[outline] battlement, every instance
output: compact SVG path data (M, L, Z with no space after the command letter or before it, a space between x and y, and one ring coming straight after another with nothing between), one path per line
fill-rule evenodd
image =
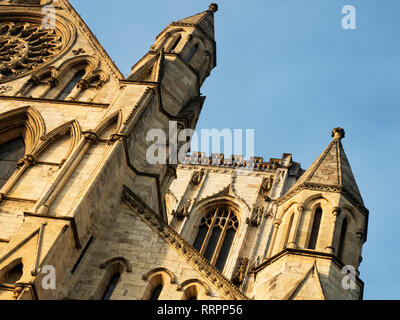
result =
M275 171L279 168L289 168L292 164L292 155L284 153L281 159L277 158L270 158L268 162L265 162L263 157L251 157L247 160L245 160L243 155L233 155L230 157L225 158L225 155L220 153L214 153L210 156L206 156L204 152L194 152L190 155L186 155L185 160L180 164L204 165L225 168L239 168L255 170L260 171Z

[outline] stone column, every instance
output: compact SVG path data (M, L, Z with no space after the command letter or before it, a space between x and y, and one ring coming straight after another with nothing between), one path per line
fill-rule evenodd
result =
M330 245L325 248L324 251L331 254L335 254L334 240L335 238L335 231L337 219L341 211L342 210L338 207L334 207L332 213L333 217L333 221L331 227L330 233L331 237Z
M276 238L280 223L281 223L281 221L280 219L276 219L273 224L274 226L271 239L270 245L268 249L267 256L267 258L270 258L272 253Z
M297 235L299 231L300 223L304 208L302 205L299 205L297 209L297 211L295 215L295 222L293 228L293 232L290 233L290 237L288 243L287 248L293 248L293 249L298 247L298 245L296 241Z

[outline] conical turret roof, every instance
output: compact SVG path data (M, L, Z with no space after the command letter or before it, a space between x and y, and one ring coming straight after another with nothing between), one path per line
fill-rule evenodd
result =
M209 37L214 40L215 39L214 32L214 13L218 11L218 5L214 3L210 4L210 5L208 10L194 15L175 22L175 24L187 24L194 25L199 28Z
M349 201L353 202L356 207L365 211L364 203L352 171L350 164L346 155L341 141L345 135L343 128L335 128L332 132L333 141L328 146L290 189L280 200L281 203L301 189L306 188L313 188L317 189L320 187L343 193Z

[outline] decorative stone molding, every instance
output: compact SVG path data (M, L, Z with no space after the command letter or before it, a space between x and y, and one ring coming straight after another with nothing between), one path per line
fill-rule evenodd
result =
M12 91L13 87L9 85L4 85L0 86L0 95L3 95L11 91Z
M190 280L186 280L177 286L177 291L181 291L185 288L191 285L196 284L194 285L199 285L203 288L206 295L210 295L211 293L210 287L209 287L207 283L198 279L188 279Z
M209 261L201 255L185 240L168 225L128 188L124 185L122 193L122 201L126 203L135 213L158 234L172 247L176 249L181 255L185 257L186 261L191 265L203 276L215 285L216 289L222 293L227 299L236 300L249 300L249 298L245 295L217 269L209 263Z
M72 51L74 55L79 55L85 53L85 50L82 48L78 48L80 49L76 49Z
M177 283L176 282L176 278L174 274L169 270L168 269L163 267L158 267L160 268L156 268L148 272L142 276L142 279L145 281L149 280L152 276L157 274L164 273L168 275L170 279L170 283L173 284Z
M106 269L113 264L118 263L122 264L127 272L130 273L132 272L132 266L130 262L126 259L122 257L115 257L101 264L100 267L102 269Z
M216 167L225 168L241 168L249 170L262 171L275 171L281 167L281 163L282 159L275 159L271 158L268 162L264 162L262 157L251 157L250 160L244 160L244 156L240 155L234 155L229 158L225 158L223 154L219 154L215 153L210 157L205 156L205 153L201 152L193 152L191 156L186 156L182 163L182 164L205 165Z

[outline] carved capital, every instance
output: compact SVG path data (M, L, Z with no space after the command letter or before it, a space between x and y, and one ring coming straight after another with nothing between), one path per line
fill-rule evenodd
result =
M17 284L14 289L13 292L13 299L16 300L17 300L21 293L23 292L24 286L20 284Z
M84 138L91 144L93 145L97 144L99 139L96 133L95 133L91 131L89 131L82 133L84 134Z
M57 78L53 77L51 77L47 82L48 85L52 88L56 87L57 86L59 82Z
M108 142L109 146L110 145L118 141L124 140L123 139L125 135L117 134L112 134L110 137L109 141Z
M36 164L36 160L33 155L26 155L25 157L17 162L17 166L20 167L24 166L25 164L28 167L34 166Z
M81 79L78 83L77 87L80 89L85 90L89 88L89 82L87 80L83 79Z
M274 228L278 228L282 221L280 220L282 219L275 219L273 223L274 227Z
M339 216L341 212L341 208L339 207L334 207L332 211L332 214L335 216Z

